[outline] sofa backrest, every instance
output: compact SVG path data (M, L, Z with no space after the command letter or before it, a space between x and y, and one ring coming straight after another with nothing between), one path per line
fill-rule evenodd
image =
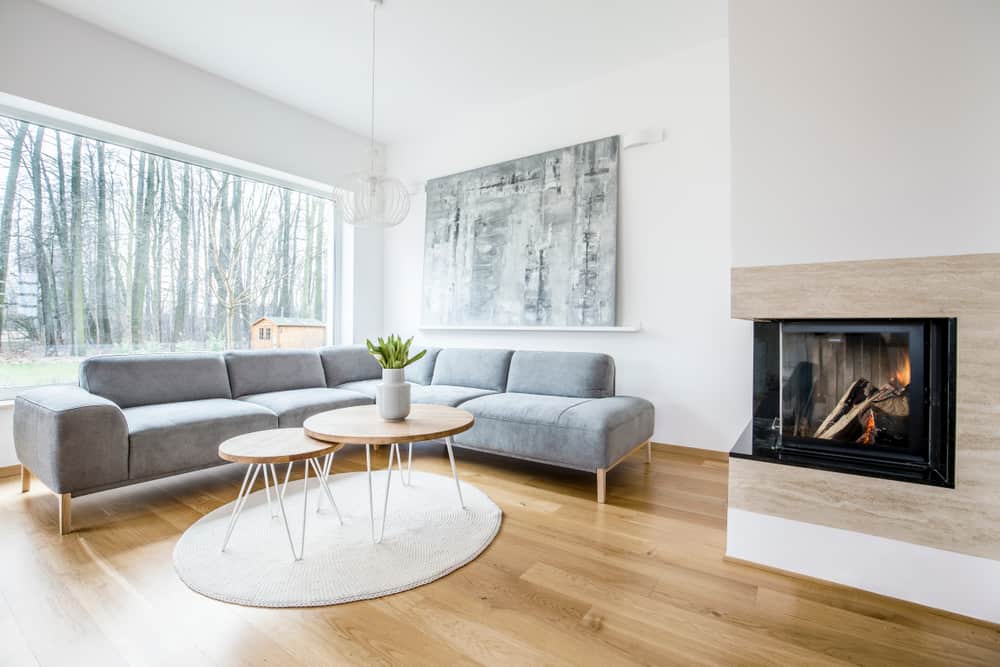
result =
M323 368L318 351L313 350L268 350L264 351L229 351L224 356L233 397L239 397L255 394L326 386Z
M226 365L222 355L217 353L181 354L105 355L85 359L80 366L79 383L83 389L112 401L122 408L164 403L232 397Z
M512 355L506 391L511 392L589 398L598 398L615 396L615 367L613 358L605 354L580 352L518 351Z
M505 391L512 351L500 349L473 349L451 348L441 350L436 357L432 379L433 385L453 385L483 389L501 392Z
M381 368L378 362L370 355L365 346L361 345L341 345L321 348L319 352L324 372L327 386L334 387L344 383L381 378Z
M409 382L425 385L431 384L437 356L441 352L440 348L415 346L411 349L413 353L418 353L421 349L426 350L426 354L419 360L413 364L405 368L404 372L405 380Z

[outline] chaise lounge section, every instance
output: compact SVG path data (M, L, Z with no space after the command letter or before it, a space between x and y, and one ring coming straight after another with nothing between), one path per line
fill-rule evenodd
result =
M244 433L280 427L299 427L308 416L332 409L373 403L381 368L362 346L334 346L318 350L98 356L82 362L79 386L53 386L27 391L16 398L14 418L15 447L22 466L22 489L28 491L33 474L60 497L60 532L71 530L71 498L222 464L216 452L221 441ZM598 502L605 503L607 471L638 448L647 447L647 461L654 421L653 405L640 397L616 396L614 359L604 354L477 349L428 349L423 360L405 369L414 402L458 406L476 416L476 426L455 439L460 447L596 473Z

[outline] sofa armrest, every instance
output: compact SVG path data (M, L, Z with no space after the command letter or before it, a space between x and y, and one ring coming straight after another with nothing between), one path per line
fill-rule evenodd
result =
M76 386L52 386L26 391L16 398L13 418L15 448L19 461L55 493L74 493L116 484L127 480L129 444L127 424L123 412L116 404Z

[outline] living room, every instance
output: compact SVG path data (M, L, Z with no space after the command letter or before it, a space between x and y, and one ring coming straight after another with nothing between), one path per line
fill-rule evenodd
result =
M637 0L621 3L353 0L278 3L0 0L0 628L0 664L804 664L1000 664L1000 361L994 344L1000 325L1000 5L994 2Z

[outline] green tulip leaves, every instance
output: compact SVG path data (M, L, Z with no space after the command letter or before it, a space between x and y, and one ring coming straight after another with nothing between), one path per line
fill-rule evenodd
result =
M367 350L378 362L383 369L401 369L421 359L425 355L426 349L409 358L409 350L414 337L404 341L398 335L392 334L386 339L379 337L376 344L366 339Z

